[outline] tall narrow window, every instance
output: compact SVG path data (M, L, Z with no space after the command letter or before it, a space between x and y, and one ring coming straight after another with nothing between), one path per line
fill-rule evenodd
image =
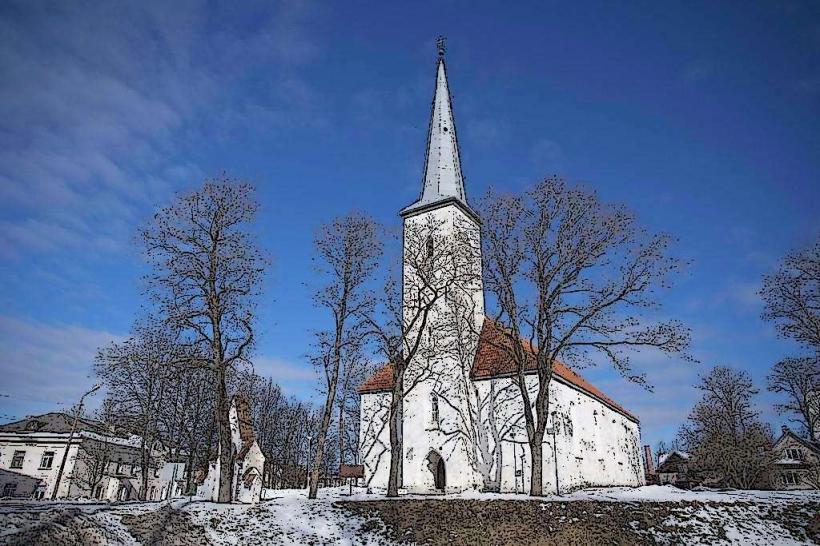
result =
M438 396L434 393L431 400L432 406L432 419L434 424L437 425L439 424L439 409Z
M433 257L434 249L434 244L432 235L427 238L426 244L427 252L428 259Z
M11 463L10 468L19 469L23 467L24 457L25 455L25 451L15 451Z
M40 466L41 469L50 469L53 464L54 456L55 452L51 451L45 451L42 456Z

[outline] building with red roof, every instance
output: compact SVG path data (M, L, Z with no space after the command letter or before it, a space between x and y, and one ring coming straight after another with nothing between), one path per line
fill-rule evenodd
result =
M443 41L440 42L420 199L400 212L404 222L403 311L405 324L426 324L413 333L425 348L413 353L404 375L396 423L401 446L398 480L402 489L415 493L445 493L476 489L507 492L528 492L531 461L524 421L523 397L515 379L520 376L516 364L506 356L509 338L494 321L485 316L480 250L480 216L468 205L445 66ZM554 361L549 389L550 421L542 452L544 492L565 491L585 486L636 486L645 483L638 418L562 362ZM377 369L360 387L360 456L366 485L374 490L387 488L390 460L389 410L396 386L395 367L390 362ZM533 401L538 388L534 351L527 343L521 343L533 356L523 371L523 382ZM421 321L419 311L425 293L450 270L454 281L433 291L437 297ZM437 262L444 273L430 273Z

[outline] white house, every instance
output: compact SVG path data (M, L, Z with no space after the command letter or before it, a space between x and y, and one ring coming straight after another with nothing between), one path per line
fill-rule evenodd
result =
M232 488L232 500L244 503L258 503L261 498L262 485L265 457L255 437L251 419L250 409L247 399L242 396L234 396L229 413L229 419L234 456L234 472ZM218 487L220 472L218 460L210 462L207 475L198 490L198 496L214 501L218 500Z
M773 446L773 450L777 455L770 478L770 485L776 489L794 490L801 489L820 489L820 443L815 442L802 438L793 432L788 427L782 426L782 434Z
M400 425L403 446L400 486L412 493L456 492L471 489L519 492L529 491L530 455L523 423L522 397L509 378L515 370L500 356L498 327L484 315L484 290L479 277L456 291L464 296L445 296L434 311L433 324L441 324L443 318L458 315L454 307L467 305L470 331L478 333L466 359L448 355L434 357L435 374L417 384L402 401ZM562 363L556 363L550 394L552 422L543 449L543 479L545 492L564 491L584 486L639 485L645 483L638 419ZM421 226L435 226L428 242L457 237L480 241L479 217L467 203L442 47L437 64L436 83L428 134L421 199L402 210L406 253L408 231ZM387 416L393 382L392 364L387 364L364 382L359 391L361 395L360 457L363 464L365 484L372 489L387 488L390 452ZM528 377L528 388L535 392L538 381L534 371ZM412 272L404 265L405 292ZM480 254L470 266L481 271ZM406 321L408 312L406 303L412 294L404 292ZM412 361L408 371L422 362Z
M123 500L136 499L142 483L140 464L140 437L117 434L103 423L89 419L79 419L70 447L69 440L74 417L63 413L50 413L31 417L0 426L0 468L40 480L40 484L30 497L51 499L64 455L65 465L58 487L57 498L94 498L104 500ZM167 462L161 453L155 450L152 454L152 461L146 494L146 500L159 500L181 494L186 479L185 464ZM175 464L176 472L167 471Z

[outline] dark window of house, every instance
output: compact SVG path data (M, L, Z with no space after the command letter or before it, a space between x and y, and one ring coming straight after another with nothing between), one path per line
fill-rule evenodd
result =
M41 469L47 469L52 467L54 458L55 452L51 451L45 451L42 456L40 466Z
M8 483L4 485L3 490L2 496L5 497L12 497L14 494L16 490L16 484L14 483Z
M786 457L789 459L798 460L802 460L802 452L800 449L796 448L788 448L786 451Z
M122 468L123 464L121 459L120 458L117 462L116 467L116 474L121 474L122 472Z
M428 258L432 258L434 251L434 244L432 236L429 236L426 242L426 246Z
M102 486L98 485L97 487L96 485L94 496L97 499L101 499L102 495Z
M788 485L797 485L797 478L795 473L793 472L787 472L783 474L784 480L784 482Z
M23 467L24 458L25 454L25 451L15 451L13 455L12 461L10 467L11 468L19 469Z
M432 416L434 424L439 425L439 409L438 398L436 394L432 394Z

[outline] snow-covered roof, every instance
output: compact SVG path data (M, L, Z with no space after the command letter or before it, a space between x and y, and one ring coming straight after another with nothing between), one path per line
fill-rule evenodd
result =
M672 455L676 454L687 461L690 457L690 454L677 450L675 450L668 453L664 453L659 455L658 467L662 466Z

